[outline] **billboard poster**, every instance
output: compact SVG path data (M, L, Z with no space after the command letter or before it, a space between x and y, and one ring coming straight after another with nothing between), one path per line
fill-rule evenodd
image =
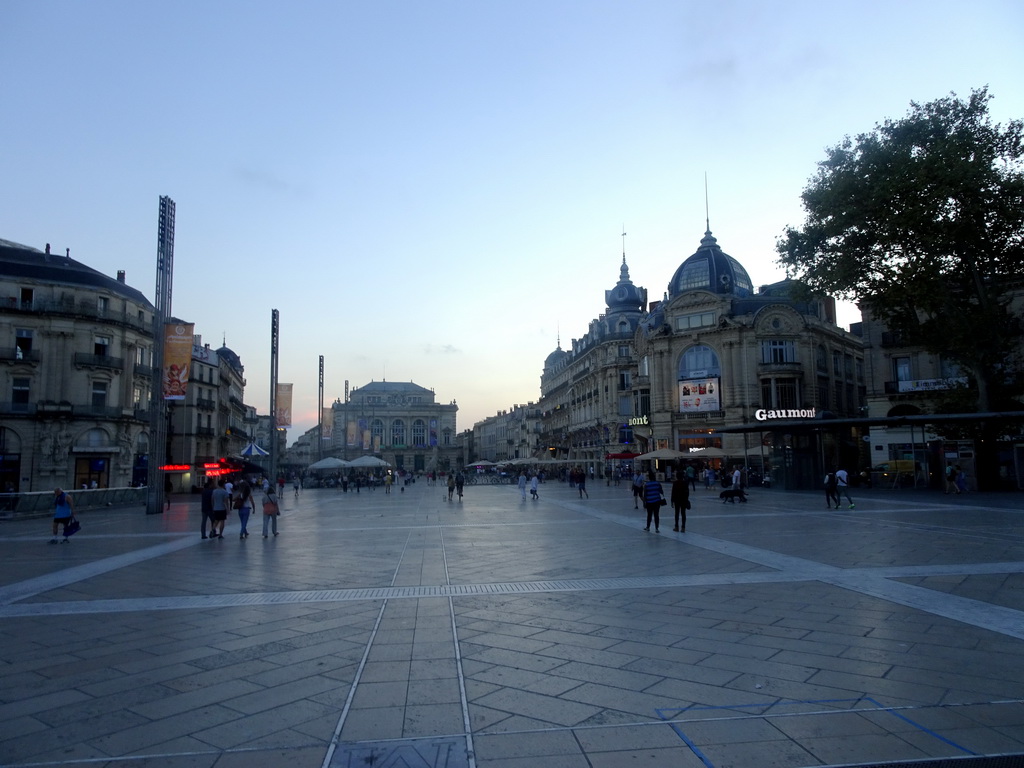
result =
M429 445L432 447L438 445L438 423L437 419L430 419L429 434Z
M164 347L162 377L163 400L185 400L186 388L190 373L190 366L192 357L194 324L166 323L164 327Z
M350 447L354 447L358 445L359 441L359 434L358 423L354 420L348 420L346 423L346 436L345 434L346 445Z
M334 423L334 413L333 408L323 408L322 414L321 439L326 442L329 441L333 441Z
M292 398L293 384L278 383L276 397L276 428L287 428L292 426Z
M705 378L703 379L686 379L678 382L679 394L680 412L694 412L717 411L721 410L720 403L720 380L716 378Z

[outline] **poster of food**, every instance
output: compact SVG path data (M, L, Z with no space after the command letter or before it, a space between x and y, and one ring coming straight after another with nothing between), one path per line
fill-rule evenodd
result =
M289 383L278 383L277 387L275 407L276 413L276 428L287 428L292 426L292 398L293 384Z
M690 379L678 381L679 393L680 412L693 412L716 411L720 410L720 382L718 378L709 378L705 379Z
M192 356L194 324L166 323L164 327L164 339L162 381L163 400L184 400L190 372L190 365Z

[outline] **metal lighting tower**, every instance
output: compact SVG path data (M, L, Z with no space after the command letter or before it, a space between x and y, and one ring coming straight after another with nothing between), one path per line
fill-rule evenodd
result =
M319 355L319 384L318 407L318 446L317 459L323 458L323 444L324 440L323 431L324 388L324 355Z
M163 390L164 350L164 325L172 310L173 261L175 220L175 202L167 196L161 196L159 200L157 261L153 324L152 382L150 416L150 442L148 448L147 482L148 486L146 514L159 514L163 512L164 490L160 467L166 463L167 411Z
M279 315L278 309L272 309L271 333L270 386L270 480L276 482L277 477L278 447L277 400L278 370Z

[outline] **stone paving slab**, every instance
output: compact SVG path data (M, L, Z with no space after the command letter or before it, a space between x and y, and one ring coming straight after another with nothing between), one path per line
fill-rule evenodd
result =
M197 499L183 496L162 516L112 508L83 515L84 530L68 544L50 546L47 520L0 522L0 766L282 766L305 768L375 764L501 768L646 765L796 768L900 760L1024 754L1024 545L1020 536L1024 494L950 498L926 492L861 492L855 510L825 512L817 495L757 489L748 505L725 505L697 490L686 533L646 533L628 488L592 484L586 500L561 483L545 483L539 502L522 502L512 486L470 486L463 502L450 504L422 481L397 494L309 490L285 495L280 537L239 539L233 519L223 540L200 540Z

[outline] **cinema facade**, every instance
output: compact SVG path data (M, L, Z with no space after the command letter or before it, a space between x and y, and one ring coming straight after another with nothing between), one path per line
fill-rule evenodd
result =
M742 465L756 477L786 488L819 488L824 467L837 464L855 472L868 463L867 425L857 422L864 414L866 386L864 345L860 337L837 326L834 298L808 296L800 283L790 280L754 288L745 267L724 251L708 229L695 253L681 263L672 275L662 300L645 305L647 290L633 286L625 269L617 287L606 293L607 312L593 322L584 339L574 340L570 350L558 349L547 358L542 382L543 431L552 457L608 465L625 457L664 448L683 452L694 461L720 468Z

